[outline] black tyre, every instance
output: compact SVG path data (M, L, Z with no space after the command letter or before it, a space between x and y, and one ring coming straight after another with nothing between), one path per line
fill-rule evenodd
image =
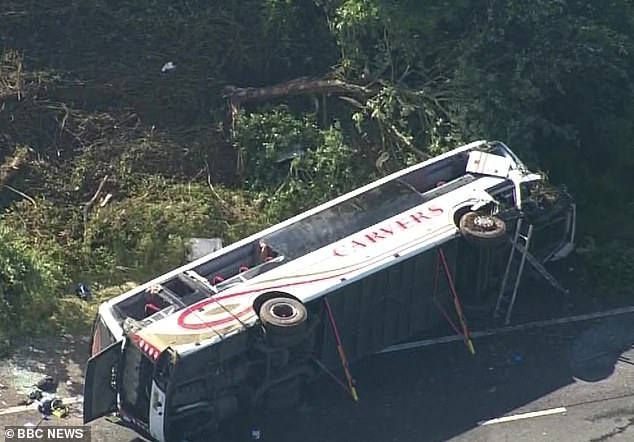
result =
M262 324L266 331L269 344L274 347L290 347L296 345L303 339L306 334L307 328L307 312L305 307L301 302L291 298L276 297L268 300L263 303L259 312L259 317Z
M471 242L480 244L485 243L497 242L504 238L506 233L506 225L505 221L496 216L475 212L468 212L460 218L459 225L459 229L462 236Z

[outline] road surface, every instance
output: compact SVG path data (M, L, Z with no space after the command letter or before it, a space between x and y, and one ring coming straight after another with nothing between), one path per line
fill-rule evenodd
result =
M261 441L292 442L300 440L304 442L428 442L442 441L463 442L503 442L564 441L613 442L634 440L634 349L634 313L590 321L578 322L489 336L475 340L476 355L470 355L460 341L394 353L376 355L352 367L360 399L356 404L342 389L325 377L311 388L303 405L294 410L235 418L217 438L221 441L234 442L249 441L251 429L261 430ZM93 425L93 441L133 441L136 434L102 419ZM39 413L30 411L0 415L0 425L38 423ZM70 378L73 383L64 394L70 396L80 394L81 362L76 367L57 374L61 379ZM0 395L5 407L14 405L19 394L9 385ZM81 409L68 419L53 419L44 424L79 425ZM64 366L68 367L73 355L68 355ZM5 380L10 374L0 372L0 379ZM81 361L83 352L79 351L75 358Z

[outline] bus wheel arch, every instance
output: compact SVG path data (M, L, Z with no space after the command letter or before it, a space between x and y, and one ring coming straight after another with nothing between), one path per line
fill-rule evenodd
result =
M287 292L279 291L267 291L269 292L264 292L258 295L253 301L252 307L255 313L259 316L262 305L267 301L273 298L288 298L293 299L299 302L301 302L297 297Z
M461 217L472 210L470 205L462 205L455 209L453 213L453 222L459 229Z

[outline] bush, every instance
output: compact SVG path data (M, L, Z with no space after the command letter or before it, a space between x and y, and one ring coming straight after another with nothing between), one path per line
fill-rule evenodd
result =
M615 296L619 296L628 295L634 285L634 244L623 242L611 242L605 246L599 247L585 255L584 266L587 270L584 282L598 289L606 295Z
M46 253L46 248L33 248L17 234L5 226L0 226L0 337L11 337L24 333L40 332L47 329L50 324L48 320L55 310L58 297L66 281L62 267Z
M326 129L320 129L312 118L307 116L295 117L284 110L277 109L267 112L241 115L236 135L239 150L244 162L245 175L244 186L256 195L261 207L263 224L272 224L329 200L373 179L373 173L368 162L359 151L349 146L344 139L340 126L336 124Z
M92 277L106 284L120 283L124 280L145 280L183 264L187 250L186 240L191 237L222 237L227 226L220 202L211 193L209 187L194 183L187 185L172 183L158 177L151 177L138 183L131 196L120 201L116 201L92 212L85 234L83 257L86 270Z
M76 334L88 330L98 303L107 299L97 296L90 304L75 298L72 285L83 280L97 291L104 287L127 283L144 282L184 263L187 250L186 240L191 237L221 237L226 244L262 228L256 213L249 208L249 200L238 192L229 192L220 187L210 190L209 186L196 183L178 184L156 176L148 176L134 184L130 197L111 202L102 207L98 203L90 212L84 233L80 207L71 205L59 207L39 199L32 203L18 203L2 217L0 228L0 353L6 339L18 334L35 334L49 329ZM21 324L19 328L5 328L2 324ZM122 288L107 293L118 295L126 290Z
M239 153L242 159L244 170L244 184L249 190L260 191L277 188L287 179L293 167L306 151L314 150L320 146L322 138L316 123L309 117L295 117L287 111L278 109L272 111L240 115L237 127L236 137Z

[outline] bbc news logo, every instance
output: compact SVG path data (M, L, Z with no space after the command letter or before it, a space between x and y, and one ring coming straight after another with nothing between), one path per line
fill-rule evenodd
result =
M86 426L55 426L33 427L11 426L6 426L4 433L6 442L61 442L65 441L70 442L90 442L90 427Z

